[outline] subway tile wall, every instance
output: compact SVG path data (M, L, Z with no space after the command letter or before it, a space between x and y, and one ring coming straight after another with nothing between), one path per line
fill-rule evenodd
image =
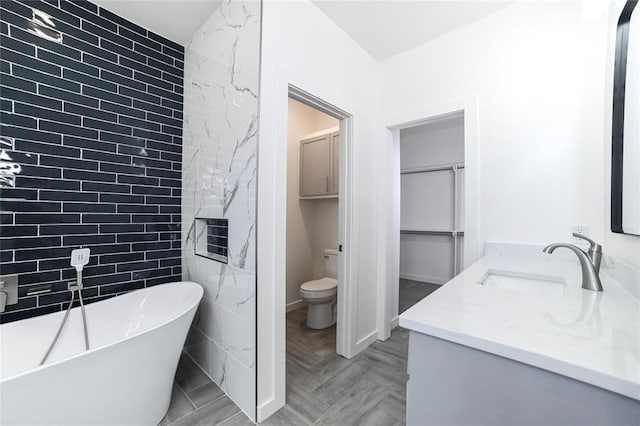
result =
M123 292L181 279L181 170L184 48L89 2L60 0L1 0L0 5L0 87L1 161L16 163L21 167L12 185L5 182L0 190L0 274L19 274L19 303L7 307L0 321L7 322L61 310L70 299L66 283L75 278L75 270L69 267L71 249L82 247L91 248L90 264L84 270L84 297L89 301L100 300ZM61 44L33 34L33 8L48 14L63 37Z
M222 257L226 259L228 255L228 219L209 219L206 221L207 225L207 242L206 246L208 252Z

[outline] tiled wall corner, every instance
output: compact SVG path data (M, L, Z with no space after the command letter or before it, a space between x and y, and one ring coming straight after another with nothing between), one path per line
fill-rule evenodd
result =
M256 172L260 43L260 1L234 1L223 3L185 47L185 131L183 159L183 277L202 284L206 292L201 305L200 317L192 331L193 338L187 344L186 351L252 420L256 418L256 339L255 335L256 289L255 227L256 219ZM194 217L228 219L228 265L193 254Z
M60 0L2 0L0 4L1 38L0 110L1 133L11 145L2 145L2 154L21 166L14 188L0 188L0 274L19 274L19 303L8 307L0 319L5 322L60 310L70 298L65 283L75 278L75 271L68 266L71 249L82 246L91 248L91 263L84 269L85 285L84 295L90 302L127 291L181 279L181 228L182 119L184 48L89 2ZM34 8L49 15L62 37L62 44L47 40L29 32ZM52 292L37 296L27 295L33 288L50 284Z

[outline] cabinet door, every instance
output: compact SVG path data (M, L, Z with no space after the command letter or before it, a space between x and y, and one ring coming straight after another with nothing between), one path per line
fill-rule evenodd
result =
M331 160L330 139L330 135L326 134L318 137L301 141L300 150L300 197L309 196L328 195L330 188L330 164Z
M331 177L330 194L339 194L339 177L340 173L339 160L339 133L335 132L330 135L331 145L331 153L332 157L331 168Z

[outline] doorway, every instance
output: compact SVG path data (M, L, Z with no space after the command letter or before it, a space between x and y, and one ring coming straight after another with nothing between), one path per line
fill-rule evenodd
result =
M286 392L291 393L293 381L305 371L309 373L314 366L336 355L337 284L339 200L339 152L340 136L338 119L302 102L288 98L287 149L286 268Z
M337 274L337 298L335 308L336 325L335 336L336 354L349 357L349 344L352 333L353 322L347 308L351 303L352 298L350 282L351 244L350 226L351 222L351 192L350 188L351 176L351 171L349 167L351 152L352 116L339 108L293 85L288 85L288 102L292 101L312 109L317 113L322 114L317 122L323 124L328 124L333 120L338 122L338 144L335 153L337 157L337 166L333 170L334 175L330 186L337 192L338 207L337 212L338 216L337 223L338 230L336 247L338 260ZM287 151L287 169L290 155ZM331 138L333 143L335 134L332 134ZM306 185L300 181L299 186ZM322 261L318 262L320 266L324 260L324 256ZM281 342L284 347L285 342Z
M342 248L350 246L349 226L350 170L348 166L350 155L351 115L294 86L289 86L287 105L287 152L286 262L285 316L286 320L284 345L285 363L285 394L289 405L300 399L301 387L300 381L317 374L311 369L324 365L332 365L349 356L348 342L353 324L348 308L350 304L349 251ZM337 282L336 293L330 307L331 323L318 324L318 314L311 311L313 300L309 300L309 288L335 278Z
M357 240L357 230L352 225L354 212L352 177L353 147L353 116L341 108L289 83L291 76L282 74L275 85L275 103L272 108L261 110L261 131L270 134L261 140L259 156L259 179L258 202L262 212L258 217L258 277L257 342L259 353L257 367L258 419L264 419L285 405L286 336L286 250L287 156L287 107L290 98L317 109L339 120L340 142L339 146L338 211L338 249L342 248L338 257L338 277L336 313L336 354L349 357L355 354L356 310L346 308L354 305L355 291L351 283L357 283L357 269L352 267L353 259L357 259L353 242ZM329 99L334 99L333 95L318 88Z
M462 270L461 264L464 242L464 117L462 113L455 113L429 122L400 130L400 228L399 297L398 313L400 314L450 280Z
M305 307L300 292L301 284L314 280L318 280L326 276L324 268L325 250L338 250L339 168L339 119L289 97L288 104L287 171L287 188L286 275L286 313Z
M401 112L386 123L388 143L385 148L386 166L384 171L388 182L387 193L385 197L387 208L381 237L386 241L386 247L381 256L384 266L384 280L379 287L378 330L378 340L385 340L390 336L392 328L398 326L400 306L399 282L401 277L401 269L405 278L413 278L420 282L436 281L430 289L420 288L422 297L438 286L475 262L483 249L479 247L478 216L478 97L471 97L433 105L426 105L418 110ZM463 142L462 154L447 160L443 157L425 165L406 165L404 172L420 172L422 167L427 175L429 168L446 168L458 175L454 186L459 185L454 201L460 209L458 216L448 215L447 229L438 229L438 223L426 224L413 224L405 218L401 218L401 203L402 177L411 173L401 173L401 134L415 132L422 126L432 125L437 127L437 123L454 122L461 119L461 130ZM431 275L417 269L412 277L410 269L405 265L401 268L401 237L416 238L421 234L414 232L400 233L406 231L429 231L432 240L436 239L438 230L444 233L439 238L444 239L445 247L441 252L452 253L447 263L439 264L432 270L439 273ZM456 211L449 198L449 211ZM412 303L403 301L403 308ZM418 177L416 181L426 179ZM451 180L447 181L451 188Z

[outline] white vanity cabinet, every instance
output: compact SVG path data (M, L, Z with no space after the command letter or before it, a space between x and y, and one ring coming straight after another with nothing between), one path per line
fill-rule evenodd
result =
M487 352L417 332L411 330L409 343L406 426L475 425L510 426L518 425L637 425L640 418L640 401L567 377Z
M339 132L332 132L301 140L300 143L300 175L299 194L301 198L337 197L339 185Z
M640 349L638 345L640 300L636 295L638 270L616 261L615 268L603 266L600 275L604 292L581 289L582 273L578 262L554 258L545 259L540 245L486 243L484 256L436 291L401 314L398 325L410 330L409 344L406 425L411 426L446 425L484 425L501 426L524 425L640 425ZM486 277L502 275L501 284L493 285ZM529 277L529 286L523 284L522 277ZM548 294L549 286L557 286Z

